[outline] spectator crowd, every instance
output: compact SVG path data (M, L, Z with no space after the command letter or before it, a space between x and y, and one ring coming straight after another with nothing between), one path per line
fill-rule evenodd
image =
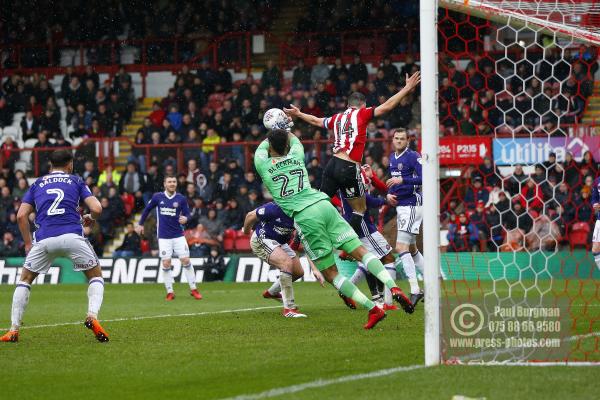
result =
M575 161L571 153L567 153L564 161L558 161L556 153L550 153L547 161L533 166L533 173L526 174L522 165L517 164L508 176L503 177L490 158L486 158L483 164L469 170L457 190L458 194L449 199L441 214L442 227L447 229L447 250L455 252L472 251L518 251L555 250L564 245L585 246L590 243L593 224L596 218L591 201L594 180L600 166L594 159L592 153L587 151L580 162ZM570 235L577 231L585 233L582 241L570 240Z
M74 43L97 41L120 40L115 49L118 63L120 58L121 42L125 46L139 46L139 42L125 42L126 40L151 39L146 49L147 61L151 63L174 63L174 43L160 39L180 39L178 51L181 61L186 61L202 50L210 38L230 32L268 30L281 2L277 0L204 0L200 1L182 0L174 2L166 2L157 0L145 1L136 0L125 2L114 0L105 1L93 0L71 0L62 2L35 2L35 13L31 10L32 2L9 2L3 5L0 21L0 68L14 68L20 60L22 67L47 67L51 58L49 52L53 48L53 59L56 66L60 60L60 50L72 48ZM111 45L86 46L86 60L93 65L105 65L111 63L113 55ZM9 52L17 44L22 45L20 59L15 52ZM40 42L50 47L39 46Z
M337 57L330 66L322 55L309 67L301 58L293 68L291 79L283 79L283 73L275 63L269 60L259 80L252 75L237 83L223 64L214 70L206 61L194 72L185 66L175 74L173 85L164 98L157 100L138 131L125 171L114 169L110 164L100 171L91 146L79 146L75 156L75 168L101 202L105 210L99 224L85 230L99 254L116 235L118 227L126 223L135 212L141 210L153 192L161 191L164 175L177 175L179 191L187 197L192 216L186 227L186 236L193 256L208 256L222 247L225 230L240 230L245 214L268 199L250 161L254 147L245 148L247 142L258 142L266 136L261 117L270 108L293 104L308 113L321 117L345 110L348 95L356 91L364 93L368 106L378 106L402 87L405 76L420 69L414 58L408 53L400 69L385 55L372 74L357 52L349 64ZM576 222L591 222L590 189L598 168L590 152L580 164L570 156L558 163L554 155L528 176L519 165L509 177L502 177L490 159L457 181L461 187L444 205L442 224L448 229L449 251L537 248L555 248L562 244ZM550 48L544 59L549 61L551 78L544 63L521 63L512 76L501 62L497 65L487 57L474 56L462 70L447 53L440 57L440 121L444 135L488 135L505 130L564 136L561 123L576 122L584 111L578 104L591 94L593 63L587 61L596 50L583 47L572 51L566 70ZM69 139L119 136L132 113L136 98L131 85L131 77L124 69L102 84L90 65L80 75L69 69L63 78L60 93L55 93L43 76L12 74L3 81L0 96L0 127L11 125L16 113L25 113L19 127L23 138L3 138L1 152L3 169L0 178L0 230L4 235L4 247L10 251L12 241L20 242L14 215L28 182L23 171L14 169L19 142L36 139L35 147L69 146ZM371 121L366 129L369 139L391 140L390 133L397 127L408 127L410 146L416 150L420 134L420 111L418 91L401 102L391 113ZM129 227L116 255L156 254L157 244L153 234L141 239ZM323 166L332 155L329 146L305 145L310 184L319 188ZM389 163L382 141L369 143L364 159L382 179ZM292 133L305 140L326 140L329 132L298 122ZM397 3L375 1L371 21ZM332 18L327 29L344 29L351 20ZM39 152L40 173L47 171L47 154ZM361 15L367 11L353 4L349 8ZM150 218L145 232L155 232ZM537 105L533 98L553 100ZM154 145L148 153L139 145ZM57 104L64 100L63 116Z

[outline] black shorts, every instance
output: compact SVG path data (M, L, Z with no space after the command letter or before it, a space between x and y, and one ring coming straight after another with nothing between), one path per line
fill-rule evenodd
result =
M364 197L365 193L365 185L362 178L360 165L356 163L338 158L339 157L332 157L325 167L322 179L321 191L332 197L340 190L341 190L346 199L351 199Z

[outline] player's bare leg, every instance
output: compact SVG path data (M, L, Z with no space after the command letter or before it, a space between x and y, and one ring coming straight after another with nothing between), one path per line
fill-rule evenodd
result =
M99 266L95 266L94 268L84 271L84 273L87 278L89 283L88 290L88 313L84 325L93 332L97 340L101 342L109 342L109 337L107 332L103 329L98 320L98 314L102 304L104 289L104 282L101 270Z
M175 299L175 296L173 287L174 279L172 273L172 266L171 259L162 259L162 268L164 283L167 292L166 301L171 301Z
M294 292L292 284L295 276L297 279L303 276L304 272L297 257L292 258L280 247L276 247L269 256L268 263L280 269L281 273L279 279L283 304L284 308L282 314L286 317L294 318L301 317L306 317L306 315L299 313L294 297Z
M185 275L189 285L190 289L190 295L197 300L201 300L202 296L197 289L195 272L194 268L191 264L189 257L181 257L180 259L182 270Z
M371 329L376 326L378 322L382 320L386 317L385 312L380 308L357 288L352 282L341 275L334 264L330 267L320 271L321 272L325 280L331 284L341 293L345 296L352 299L356 303L361 305L369 310L369 317L367 322L364 326L365 329Z
M262 294L265 299L272 299L280 302L284 301L281 293L282 289L280 279L280 277L277 277L277 278L268 289L265 290ZM293 277L293 281L294 280L298 279L294 276ZM274 266L276 265L272 264L270 264Z
M9 331L0 338L0 342L17 342L19 337L19 329L21 325L23 316L29 301L31 286L32 283L39 274L31 271L24 267L22 270L21 275L14 291L11 312L11 327Z
M350 253L356 259L361 260L369 272L370 272L390 290L393 299L399 303L405 312L410 314L414 312L414 307L411 302L397 285L379 259L374 255L368 252L364 246L360 246Z
M263 292L263 297L269 299L273 299L278 301L282 301L281 288L280 278L277 279L268 289ZM293 281L296 281L304 276L304 271L301 265L299 258L297 257L292 259L292 277Z

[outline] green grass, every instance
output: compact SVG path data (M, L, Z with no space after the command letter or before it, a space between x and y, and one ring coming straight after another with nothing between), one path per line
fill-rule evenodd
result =
M420 305L412 316L399 312L390 312L387 319L372 331L363 331L366 311L350 311L342 305L334 290L307 283L296 285L296 300L310 318L293 320L281 318L279 308L240 312L105 322L112 341L105 344L98 343L82 324L87 306L86 287L81 285L34 286L19 344L2 343L0 347L0 399L79 399L84 397L118 399L215 399L262 392L274 388L396 367L423 364L423 310ZM503 367L444 366L395 373L386 376L345 382L305 390L277 397L291 399L450 399L453 395L484 396L488 399L589 399L598 397L596 382L600 369L589 367ZM213 283L200 286L205 299L195 302L182 284L175 287L178 296L174 302L165 303L163 285L107 285L101 316L104 320L173 314L199 313L273 306L279 304L259 297L265 284L233 284ZM0 286L0 328L9 327L13 286ZM76 325L37 328L33 325L82 322Z

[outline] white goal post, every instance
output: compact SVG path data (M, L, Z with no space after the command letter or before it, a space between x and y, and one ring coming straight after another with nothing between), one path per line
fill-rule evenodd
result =
M437 0L420 0L420 11L421 87L421 107L423 175L422 186L424 217L423 215L423 244L425 269L424 276L425 299L424 303L425 317L425 364L429 366L440 364L440 283L438 278L440 269L440 237L439 211L440 207L439 194L439 162L438 158L439 146L438 101L438 83L437 58L438 54L437 43L437 13L438 7Z

